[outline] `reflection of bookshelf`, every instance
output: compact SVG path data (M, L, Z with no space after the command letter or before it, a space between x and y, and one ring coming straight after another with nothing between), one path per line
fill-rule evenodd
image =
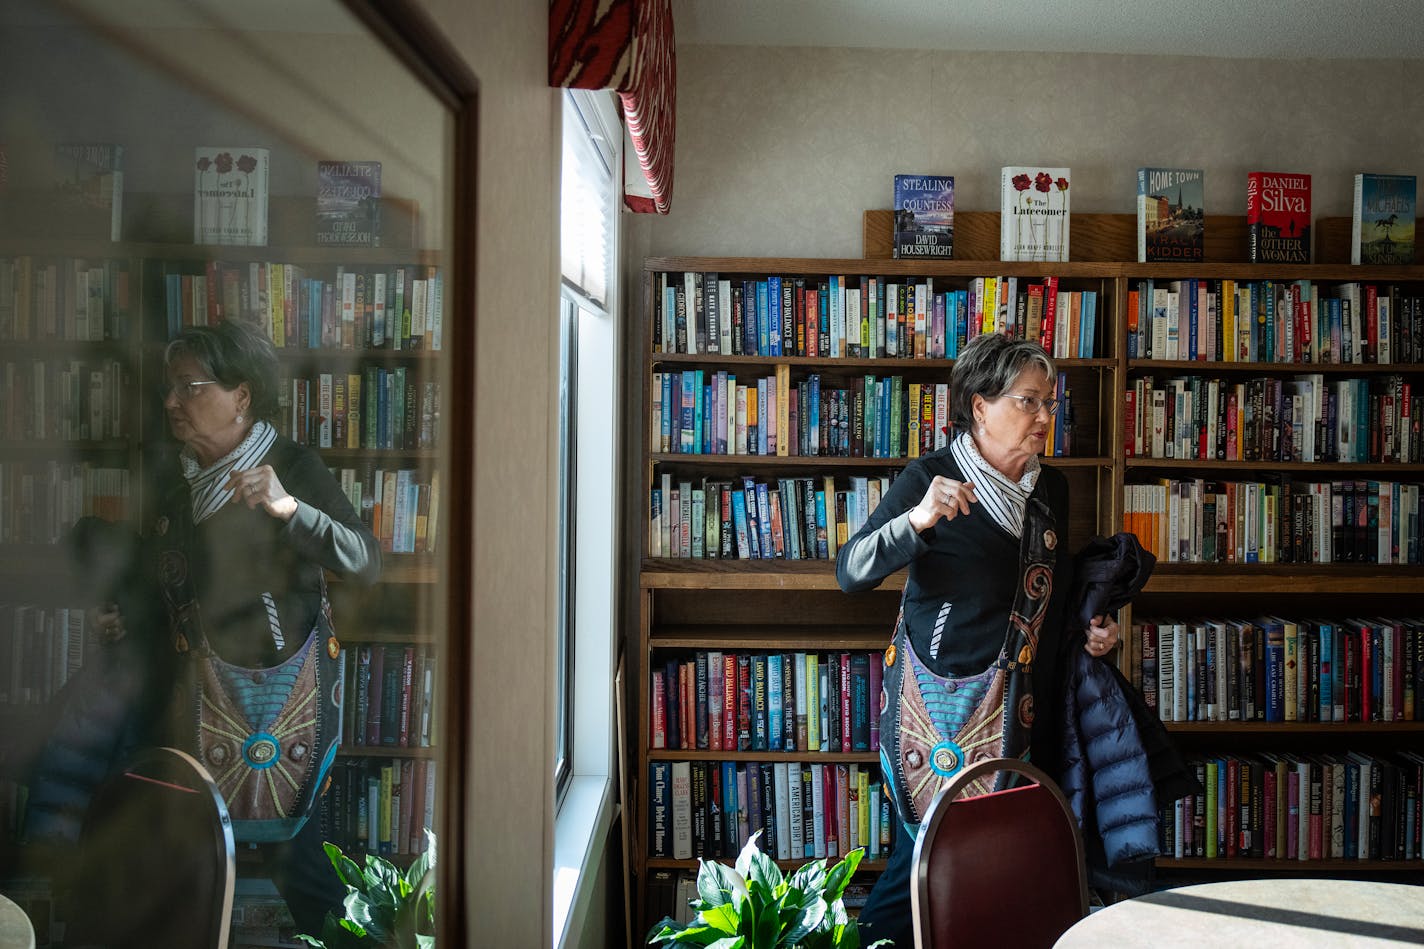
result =
M0 247L0 653L6 656L0 692L0 766L7 776L21 774L37 748L22 739L41 735L51 696L93 647L80 619L90 597L72 585L72 565L59 540L78 516L90 512L140 525L153 502L144 494L154 463L174 450L159 404L163 345L171 334L169 303L176 282L177 326L221 318L225 291L237 290L237 318L255 317L252 288L216 282L212 296L194 289L194 277L221 274L208 259L243 268L244 277L276 260L293 266L309 280L333 281L338 273L410 273L404 290L420 279L426 328L382 345L355 344L279 348L279 366L289 392L295 378L318 383L322 374L371 373L407 381L407 390L433 397L423 419L420 406L397 427L389 405L376 441L363 436L329 449L314 445L334 470L346 469L348 493L358 509L382 485L382 500L397 501L381 536L385 565L380 582L371 588L331 583L336 629L349 653L363 643L416 648L434 674L428 596L439 576L439 543L426 526L435 519L430 488L440 455L438 398L443 362L433 334L443 297L440 253L413 248L414 206L391 199L382 249L314 247L312 200L276 199L272 207L271 247L195 247L191 242L190 196L126 195L124 242L70 238L53 232L28 239L19 228L43 210L39 197L13 191L5 197L7 235ZM394 761L416 800L415 785L433 787L433 739L403 747L343 747L337 771L348 780ZM24 789L10 780L0 786L0 861L9 867ZM406 827L396 858L425 842ZM17 643L12 628L15 607L24 607L25 639ZM45 865L41 848L22 849L30 866ZM285 434L295 430L290 415L278 423ZM382 509L368 502L367 521ZM368 326L368 313L351 325Z

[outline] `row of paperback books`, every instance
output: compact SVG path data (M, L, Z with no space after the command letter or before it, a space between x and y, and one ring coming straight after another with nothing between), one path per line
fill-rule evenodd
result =
M89 463L47 462L0 462L0 543L56 545L80 517L90 515L117 522L127 520L132 509L130 473L127 469L94 466Z
M35 340L93 341L126 339L129 335L130 276L127 261L108 259L87 259L68 257L39 258L22 255L0 259L0 340L30 341Z
M121 361L112 359L36 359L28 361L7 361L0 365L0 438L14 440L95 441L124 438L126 434L124 407L128 379Z
M416 372L405 367L365 366L354 372L325 372L307 376L283 376L279 381L279 431L296 442L318 448L397 450L420 450L436 448L441 400L440 384L434 380L420 380Z
M390 553L432 554L436 552L440 496L438 472L425 473L415 469L386 470L367 463L361 468L332 468L332 472L364 523L371 528L384 551Z
M889 798L883 793L878 765L771 762L653 761L649 763L649 856L657 858L735 858L752 832L763 831L758 843L763 853L780 860L835 859L863 845L868 859L887 857L893 837L893 816Z
M851 476L841 480L849 487L840 487L833 476L780 478L773 484L746 476L736 480L674 481L671 473L663 472L660 485L652 488L649 509L649 556L703 559L833 559L840 545L845 543L876 507L896 473L883 476Z
M443 278L438 267L415 265L360 269L337 266L331 279L310 275L302 265L279 262L228 263L210 260L202 273L170 272L164 275L166 325L170 337L183 327L213 325L233 317L260 327L279 349L330 349L441 350L443 338Z
M0 603L0 656L7 671L0 672L0 707L44 705L77 673L92 650L98 648L97 639L88 629L83 608Z
M1324 287L1310 280L1285 281L1193 278L1167 281L1141 280L1130 285L1127 305L1129 358L1176 360L1334 364L1390 364L1424 360L1424 298L1395 284L1348 282Z
M801 381L792 383L789 364L778 364L773 375L740 383L734 372L690 370L652 373L652 443L656 451L687 454L915 458L946 446L950 436L948 384L906 383L902 376L857 375L845 382L811 372ZM1057 375L1054 393L1064 408L1054 418L1047 455L1066 455L1071 439L1071 395L1064 372Z
M1131 673L1149 707L1156 708L1163 721L1380 722L1424 720L1424 620L1400 618L1304 619L1266 616L1252 618L1202 619L1149 618L1132 624L1139 651Z
M1287 379L1266 376L1241 382L1195 375L1158 380L1153 374L1136 378L1125 392L1124 450L1127 457L1296 462L1407 463L1424 457L1421 395L1415 393L1411 382L1399 374L1369 378L1329 378L1321 374L1306 374Z
M1160 817L1160 852L1179 858L1238 859L1387 861L1418 860L1424 853L1421 843L1421 781L1424 777L1424 757L1411 751L1380 755L1352 751L1328 755L1277 753L1208 757L1191 760L1204 790L1163 808Z
M436 761L427 759L392 759L347 757L338 759L332 769L330 790L323 798L320 815L323 839L336 844L348 855L360 861L363 854L377 854L388 858L414 856L425 852L430 844L425 829L435 827Z
M1060 290L1057 277L1037 279L995 276L968 278L963 289L936 290L933 278L893 280L880 276L780 277L740 280L723 279L716 273L687 272L657 275L657 309L653 323L653 351L667 353L815 357L952 359L972 339L984 332L1001 332L1016 338L1039 341L1054 358L1088 358L1098 354L1098 292Z
M879 747L878 701L883 665L882 652L728 652L700 650L686 658L669 658L651 671L650 748L659 749L730 751L865 752Z
M363 644L343 650L347 679L351 686L344 727L345 744L356 747L432 747L436 710L434 690L436 661L425 646Z
M1420 484L1373 480L1321 482L1223 482L1194 479L1162 479L1154 484L1125 484L1124 524L1161 563L1344 563L1417 564L1421 562Z

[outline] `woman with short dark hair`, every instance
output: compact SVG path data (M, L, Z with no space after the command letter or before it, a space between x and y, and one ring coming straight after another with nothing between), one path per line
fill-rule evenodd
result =
M1069 522L1070 489L1062 474L1038 463L1056 410L1053 364L1039 344L986 333L971 341L954 363L950 379L950 407L954 428L949 445L910 462L837 558L837 582L846 593L874 589L889 574L908 568L899 624L886 655L880 726L883 776L897 811L894 851L860 915L863 942L889 937L898 945L913 945L909 882L915 830L935 792L950 776L982 757L1027 757L1050 774L1058 773L1057 720L1066 639L1064 625L1073 559L1064 548ZM1093 656L1106 656L1119 638L1115 619L1098 616L1087 631L1086 651Z

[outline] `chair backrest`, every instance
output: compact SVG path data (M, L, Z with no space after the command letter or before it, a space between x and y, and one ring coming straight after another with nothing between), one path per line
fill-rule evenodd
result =
M911 885L916 949L1004 945L1027 948L1048 947L1088 910L1087 880L1081 834L1067 801L1055 783L1037 767L1016 759L997 758L981 760L957 773L931 803L916 840ZM974 780L999 771L1013 772L1034 782L976 797L956 797Z
M99 786L87 811L81 843L82 863L77 894L83 917L74 921L79 943L96 942L112 948L164 946L227 949L236 875L231 822L224 802L209 772L192 756L172 748L149 748L138 753Z

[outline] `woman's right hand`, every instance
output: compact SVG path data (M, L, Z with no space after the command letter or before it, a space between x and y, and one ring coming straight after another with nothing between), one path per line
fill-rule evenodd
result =
M127 634L122 615L117 604L113 602L90 608L87 612L90 628L95 631L101 643L113 643L122 639Z
M921 501L910 511L910 523L917 533L931 528L942 518L948 521L961 514L969 514L969 503L978 503L972 482L962 482L936 475L933 479Z

